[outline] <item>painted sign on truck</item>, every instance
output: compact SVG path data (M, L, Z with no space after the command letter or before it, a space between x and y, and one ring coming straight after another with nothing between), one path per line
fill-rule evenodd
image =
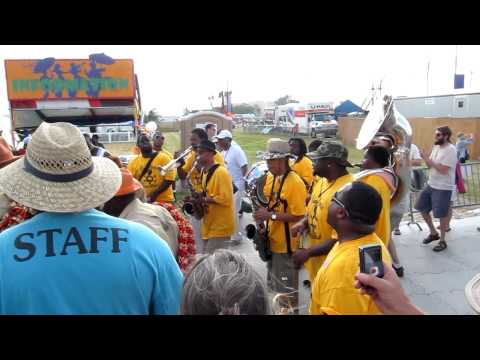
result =
M8 97L10 101L21 100L86 99L127 99L135 98L135 81L133 65L133 60L127 59L114 59L102 53L89 55L89 59L76 59L64 60L51 57L39 60L5 60L5 67L7 82Z

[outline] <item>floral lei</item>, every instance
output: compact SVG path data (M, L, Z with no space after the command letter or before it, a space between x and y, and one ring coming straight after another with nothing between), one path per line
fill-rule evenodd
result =
M185 273L194 262L196 253L195 242L194 230L192 226L172 203L164 202L156 202L155 204L163 207L168 210L176 222L178 226L179 230L179 244L177 256L177 260L182 271Z
M32 209L22 205L12 200L9 204L9 211L1 218L0 223L0 232L1 232L13 226L21 223L28 219L34 216L36 212Z

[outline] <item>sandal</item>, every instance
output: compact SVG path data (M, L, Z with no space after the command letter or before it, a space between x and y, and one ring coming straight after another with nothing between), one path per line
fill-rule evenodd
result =
M423 244L429 244L430 242L440 240L440 236L438 233L435 235L430 234L428 237L423 240Z
M396 273L398 277L403 277L404 273L404 267L400 265L400 266L397 267L396 264L392 263L392 266Z
M433 251L438 252L442 251L447 248L447 245L445 241L440 241L437 246L436 245L433 249Z

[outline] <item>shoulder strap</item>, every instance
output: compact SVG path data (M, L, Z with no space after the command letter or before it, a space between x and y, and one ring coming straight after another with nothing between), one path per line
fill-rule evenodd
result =
M220 165L221 164L216 163L208 170L206 179L205 186L204 190L206 191L207 186L210 180L213 175L213 174ZM202 179L203 177L203 170L202 168L201 177Z
M154 153L152 157L149 160L143 170L138 180L139 181L143 180L142 179L149 170L154 159L155 159L158 154L159 153ZM140 156L142 156L141 154Z
M283 177L280 184L279 190L275 199L275 202L273 206L269 207L269 211L273 210L278 204L280 201L284 206L284 212L287 212L288 204L289 203L285 200L281 200L280 195L281 197L281 192L286 179L290 173L291 171L292 170L288 170L286 174ZM292 255L291 243L291 239L289 226L288 222L284 222L284 228L286 241L287 249L288 254ZM271 195L269 201L273 195L273 191L275 183L276 177L274 177L274 181L272 187Z

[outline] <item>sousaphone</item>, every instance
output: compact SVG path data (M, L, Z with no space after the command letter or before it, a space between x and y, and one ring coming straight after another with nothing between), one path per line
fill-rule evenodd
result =
M356 147L361 150L366 148L376 136L379 132L391 134L395 140L393 148L394 161L391 165L395 173L400 179L398 188L392 200L392 212L396 211L396 204L400 204L408 192L406 191L411 181L410 170L410 151L412 136L412 128L408 120L396 109L392 96L386 96L381 100L377 94L373 99L373 104L371 110L365 119L363 123L356 141ZM402 208L397 210L403 212Z

